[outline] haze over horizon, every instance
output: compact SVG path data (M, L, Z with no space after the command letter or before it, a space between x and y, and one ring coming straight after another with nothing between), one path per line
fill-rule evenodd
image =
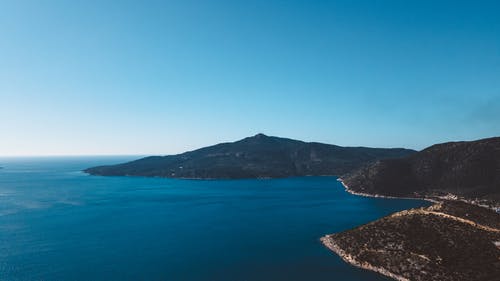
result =
M424 148L435 143L500 136L500 3L495 1L254 1L249 2L221 1L124 1L119 5L105 1L1 1L0 13L0 156L23 155L131 155L174 154L222 142L234 141L260 133L268 135L347 146Z

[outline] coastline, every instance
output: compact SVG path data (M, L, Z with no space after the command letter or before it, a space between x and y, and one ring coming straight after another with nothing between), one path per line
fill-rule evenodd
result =
M384 268L375 266L367 262L359 262L356 258L349 254L345 251L335 242L333 236L336 234L330 234L319 238L323 245L339 256L343 261L351 265L365 270L369 270L383 275L394 279L398 281L410 281L410 280L402 276L395 274ZM340 177L336 180L341 183L345 190L347 192L354 195L366 197L376 198L395 199L418 200L423 200L434 203L436 203L439 201L433 199L427 198L396 197L392 196L388 196L376 194L372 194L357 192L350 190L346 183Z
M461 202L471 206L482 207L479 209L493 209L479 204L457 198L451 198L399 197L387 196L376 194L370 194L357 192L350 190L347 184L340 178L336 179L342 184L346 192L356 195L365 197L395 199L423 200L434 203L424 209L413 209L400 211L369 223L365 226L372 225L373 228L373 223L378 223L384 219L412 215L427 217L439 217L443 219L449 220L468 225L473 228L492 233L500 234L500 228L493 226L479 223L471 218L469 219L469 214L465 214L465 217L440 210L443 204L451 204L451 202ZM400 268L406 268L398 262L394 264L394 261L380 264L376 266L372 264L373 260L363 258L360 260L359 252L350 250L351 243L357 241L356 239L350 243L346 244L346 235L344 231L326 235L320 238L322 244L341 258L345 262L356 267L378 273L398 281L409 281L407 274L401 275L397 275L404 273L399 271ZM359 226L349 232L359 233L360 229L365 229L365 237L368 237L380 235L377 229L372 229L368 233L364 226ZM356 247L362 251L369 246L365 244L358 244ZM492 240L493 244L499 249L500 241ZM412 255L412 251L408 249L402 252ZM425 255L421 254L417 256L423 257L430 261ZM445 226L444 231L447 232L448 230ZM407 237L409 242L412 237ZM431 279L435 281L441 279Z
M319 239L323 245L332 251L345 261L353 266L363 269L372 271L394 279L398 281L410 281L410 280L402 276L397 275L393 273L382 267L376 267L369 263L365 262L361 262L357 260L351 255L347 253L341 248L336 244L332 237L334 235L327 235Z
M345 182L340 178L337 179L343 186L346 192L350 193L351 194L359 196L376 198L395 199L416 200L422 200L427 201L433 203L437 203L440 201L439 200L431 198L425 197L401 197L391 196L376 194L363 193L354 191L350 189L349 188Z
M446 196L424 197L401 197L391 196L376 194L363 193L354 191L350 189L341 178L336 179L342 184L346 192L354 195L366 197L379 198L394 199L417 200L422 200L430 202L435 204L446 200L455 201L460 201L469 204L489 209L496 211L500 208L500 204L495 204L490 202L486 204L485 202L478 202L478 200L470 200L463 198L458 198L458 196L450 194L456 198L451 198Z

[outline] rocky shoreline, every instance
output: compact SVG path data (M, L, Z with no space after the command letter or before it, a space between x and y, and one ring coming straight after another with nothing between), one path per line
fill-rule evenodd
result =
M343 186L346 192L350 193L351 194L359 196L376 198L395 199L416 200L422 200L427 201L432 203L436 203L440 201L434 198L424 197L400 197L383 195L377 194L373 194L365 193L354 191L348 187L346 183L340 178L338 180Z
M365 193L354 191L348 187L348 185L340 177L338 180L343 186L346 192L354 195L366 197L378 198L395 199L418 200L422 200L427 201L433 203L437 203L448 200L464 202L465 203L493 210L495 211L500 210L500 202L493 203L489 202L491 204L486 204L482 201L470 200L463 198L461 198L453 194L449 194L445 196L435 196L429 197L431 196L409 197L401 197L384 195L376 194Z
M438 201L429 207L401 211L362 226L339 233L327 235L320 239L325 246L351 265L376 272L399 281L406 280L425 281L492 280L500 275L500 214L489 209L458 201ZM372 196L367 194L362 196Z
M336 244L334 239L332 239L330 235L326 235L320 239L324 246L325 246L329 249L335 253L340 257L346 262L352 265L366 270L370 270L381 274L399 281L410 281L410 280L401 276L395 274L382 267L378 267L371 264L367 262L360 262L354 257L343 250L340 246Z

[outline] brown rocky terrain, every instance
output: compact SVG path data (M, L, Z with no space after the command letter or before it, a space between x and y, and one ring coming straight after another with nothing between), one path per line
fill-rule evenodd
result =
M398 280L429 281L462 281L487 281L500 280L500 250L497 245L500 240L500 215L492 210L457 201L444 201L426 208L415 209L399 212L351 230L326 236L321 239L325 245L340 256L346 261L356 266L375 271Z

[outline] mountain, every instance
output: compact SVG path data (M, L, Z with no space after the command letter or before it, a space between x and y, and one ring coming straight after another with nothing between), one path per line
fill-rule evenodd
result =
M351 171L371 161L389 158L396 158L414 154L414 150L396 148L390 149L358 147L344 147L313 142L307 142L258 134L232 143L223 143L176 155L162 156L153 156L122 164L89 168L84 171L93 175L116 176L140 176L207 179L212 178L274 178L313 175L340 175Z
M500 202L500 137L495 137L474 141L452 142L434 145L419 152L399 159L386 159L377 161L347 175L342 176L343 181L351 192L395 196L442 196L450 193L463 198L472 200L476 199L496 202Z

